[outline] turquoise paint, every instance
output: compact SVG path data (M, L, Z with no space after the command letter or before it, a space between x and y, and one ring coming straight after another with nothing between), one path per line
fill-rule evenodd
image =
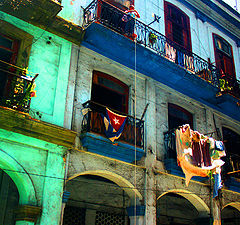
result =
M16 221L16 225L35 225L35 223L34 222L24 221Z
M0 11L0 19L10 23L34 36L33 44L31 49L28 69L35 74L38 73L39 75L36 81L37 98L32 98L30 115L34 116L39 119L34 112L40 112L42 116L41 120L61 126L63 126L68 81L72 43L68 41L50 33L14 17ZM51 44L46 44L50 36L51 38Z
M50 225L59 224L61 208L62 193L64 180L64 165L63 156L67 150L66 148L40 140L12 132L0 129L0 168L4 170L14 181L18 189L20 197L20 201L19 204L23 204L40 206L44 209L38 224ZM19 221L18 224L28 224L23 221Z

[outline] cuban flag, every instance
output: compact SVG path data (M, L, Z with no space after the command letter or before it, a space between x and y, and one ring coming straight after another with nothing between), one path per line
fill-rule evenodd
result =
M120 137L124 128L124 126L126 121L126 117L128 116L123 116L115 113L110 110L107 107L106 110L106 116L103 116L103 120L105 125L105 133L107 137L108 138L113 142Z

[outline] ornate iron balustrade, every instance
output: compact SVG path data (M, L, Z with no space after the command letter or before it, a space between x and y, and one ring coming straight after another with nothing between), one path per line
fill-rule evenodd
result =
M91 132L99 134L103 136L105 136L105 127L102 116L101 114L105 115L106 113L106 106L96 103L92 101L87 101L87 102L83 104L84 109L83 112L84 115L82 123L82 132ZM135 141L137 147L144 148L144 121L138 119L137 118L135 122L135 118L129 115L124 114L115 110L112 110L119 114L126 115L127 117L123 132L118 140L133 145L135 145ZM135 136L135 125L136 127L136 139Z
M30 76L28 71L26 69L22 69L13 65L11 65L5 62L0 60L0 105L6 107L18 110L24 112L28 112L30 107L31 96L34 93L33 88L33 84L38 74L34 75L35 76Z
M166 131L168 132L164 132L164 140L165 154L165 158L168 159L175 159L177 160L176 150L176 146L175 135L174 131Z
M222 93L228 93L236 97L240 98L240 90L239 83L236 79L229 76L223 76L218 70L215 66L203 59L197 55L185 49L181 46L165 37L165 36L138 20L132 18L119 9L106 2L102 0L93 0L90 4L84 11L84 18L83 27L86 28L92 23L95 22L100 23L125 36L133 40L136 39L137 43L151 50L172 62L192 73L200 77L210 83L214 86L220 89Z

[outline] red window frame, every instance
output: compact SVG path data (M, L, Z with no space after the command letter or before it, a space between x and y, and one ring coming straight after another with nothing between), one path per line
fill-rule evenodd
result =
M127 85L116 78L109 75L105 73L98 71L93 71L93 84L99 85L105 88L121 95L124 96L124 101L126 101L118 104L122 104L122 109L121 111L127 114L128 114L128 110L129 92L129 87ZM123 92L118 91L109 87L98 83L98 78L101 77L105 79L109 80L113 82L117 85L121 87L123 90Z
M1 33L0 32L0 36L1 36L12 41L13 45L12 43L12 48L8 48L4 46L0 45L0 48L10 52L12 53L12 56L10 62L7 63L16 64L17 57L19 48L19 41L15 39L10 37L10 36L5 35Z
M215 58L216 66L219 70L221 72L225 74L223 75L228 75L234 78L236 78L235 68L233 54L232 47L225 39L218 35L214 33L213 34L213 39ZM219 40L230 48L230 52L225 52L225 51L218 48L216 43L218 38L218 40Z
M190 26L190 22L189 18L184 12L174 5L166 1L164 1L164 7L165 27L165 33L166 37L172 41L173 41L181 46L190 51L192 51L191 37ZM175 41L174 41L173 24L181 29L182 29L182 33L183 43L179 43ZM178 24L172 17L172 13L173 11L177 12L177 13L181 19L181 24Z

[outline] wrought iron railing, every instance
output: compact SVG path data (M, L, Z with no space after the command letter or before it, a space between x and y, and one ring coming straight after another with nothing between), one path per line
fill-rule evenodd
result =
M177 161L176 149L175 132L173 131L166 131L168 132L164 132L164 140L165 154L165 158L168 159L176 159Z
M26 69L24 69L20 68L0 60L0 105L6 107L18 110L24 112L29 112L31 98L35 92L33 89L33 85L35 80L38 75L39 74L32 75L32 77Z
M119 9L108 3L102 0L93 0L89 5L84 11L84 18L83 27L86 28L92 23L95 22L100 23L125 36L133 40L137 39L136 40L137 43L147 48L152 50L156 53L169 60L181 67L212 84L214 86L220 89L222 93L228 93L236 97L240 97L240 90L239 83L236 78L233 78L229 76L223 76L214 65L203 59L197 55L191 52L174 42L170 40L160 33L147 25L138 20L132 18Z
M102 115L106 115L106 106L96 103L92 101L87 101L87 102L83 104L84 109L83 112L84 115L82 123L82 132L91 132L99 134L103 136L105 136L105 126L104 124ZM136 147L144 148L144 121L139 119L134 120L136 119L134 117L125 114L112 109L115 112L119 114L126 115L127 119L122 133L119 139L117 140L133 145L135 145L136 142ZM136 132L136 139L135 136L135 130Z

